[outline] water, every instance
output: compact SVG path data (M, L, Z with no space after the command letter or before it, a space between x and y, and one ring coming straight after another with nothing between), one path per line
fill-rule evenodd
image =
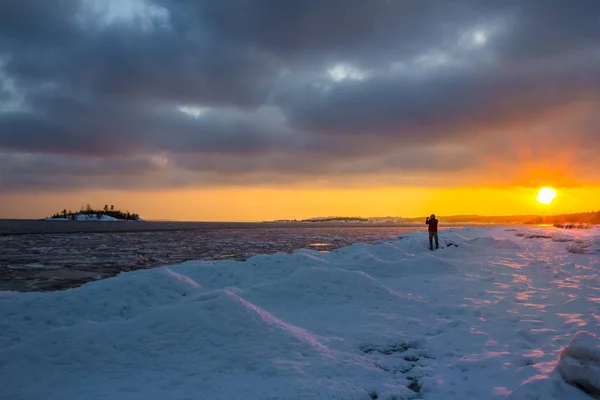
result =
M318 251L329 251L358 242L370 243L379 240L385 240L423 228L419 226L350 226L339 224L250 224L220 223L98 222L30 221L0 220L0 290L37 291L57 290L76 287L89 281L111 277L121 272L175 264L188 260L243 260L255 254L268 254L278 252L291 252L297 249L312 249Z

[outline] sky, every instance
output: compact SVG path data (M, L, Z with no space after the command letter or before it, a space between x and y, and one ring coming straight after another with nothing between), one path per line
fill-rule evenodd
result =
M228 221L251 221L322 216L405 216L467 214L503 215L563 213L600 209L600 14L599 0L450 0L203 0L4 0L0 17L0 218L41 218L60 210L112 204L150 219ZM544 206L534 200L541 186L553 186L559 193L554 203Z

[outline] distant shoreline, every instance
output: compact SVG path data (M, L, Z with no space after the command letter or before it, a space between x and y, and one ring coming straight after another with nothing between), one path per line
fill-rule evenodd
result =
M388 228L417 227L422 224L412 223L342 223L328 222L186 222L146 221L142 224L135 223L135 221L117 221L109 223L99 223L95 221L65 221L10 219L0 219L0 236L38 234L65 234L88 233L117 233L140 232L193 230L226 229L246 229L267 228L271 229L282 228L351 228L355 229L368 228ZM469 226L498 225L516 225L514 224L440 223L440 227L445 228ZM422 228L426 229L425 223Z

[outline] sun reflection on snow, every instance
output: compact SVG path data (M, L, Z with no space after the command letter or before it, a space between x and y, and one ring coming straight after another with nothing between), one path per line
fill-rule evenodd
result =
M584 315L582 314L576 314L560 313L556 313L557 316L565 318L567 324L573 324L577 326L582 327L587 325L587 322L580 318Z
M525 283L529 282L529 280L526 275L514 274L512 274L513 279L512 282L515 283Z
M494 395L499 396L507 396L511 394L512 392L508 389L505 387L495 387L493 388L494 392Z
M532 297L531 294L533 292L529 291L524 291L526 292L521 292L516 294L515 298L523 302L530 299Z
M553 361L545 362L535 364L534 367L538 370L543 374L549 374L553 372L556 366L556 360Z
M592 302L599 303L600 303L600 298L596 298L588 297L587 300Z
M523 354L523 356L533 358L540 358L544 356L546 354L540 349L533 349L531 350L525 351Z
M557 286L558 288L563 289L579 289L580 287L579 282L570 282L569 279L558 279L553 281Z
M546 311L544 310L547 306L548 305L530 303L523 303L523 306L530 307L536 309L540 311Z

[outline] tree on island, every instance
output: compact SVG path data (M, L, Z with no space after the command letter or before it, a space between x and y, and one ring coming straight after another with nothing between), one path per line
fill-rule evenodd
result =
M103 216L107 216L121 220L139 220L139 214L126 211L116 210L114 205L109 206L105 204L103 209L95 210L89 203L85 206L81 206L80 211L75 213L70 210L63 209L61 212L52 215L51 219L64 219L77 220L77 215L86 215L90 218L101 220Z

